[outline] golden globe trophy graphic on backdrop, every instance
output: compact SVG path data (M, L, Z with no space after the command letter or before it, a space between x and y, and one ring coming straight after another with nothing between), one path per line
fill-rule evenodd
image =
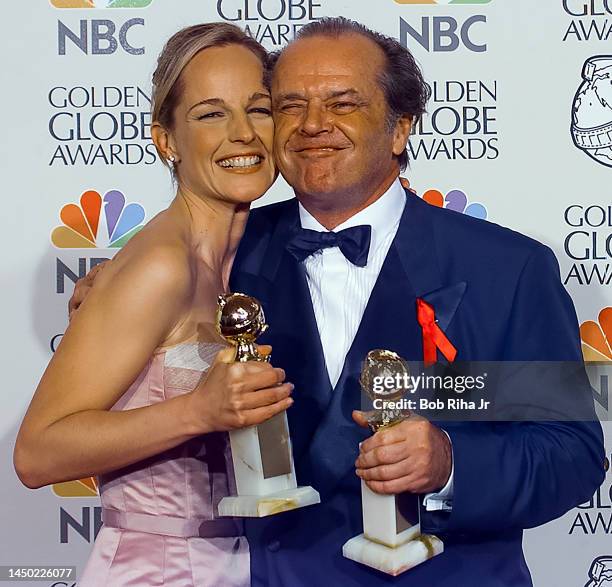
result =
M262 517L318 503L320 499L318 492L311 487L297 487L286 414L283 412L258 425L229 432L236 485L238 495L222 498L217 509L221 516ZM258 352L255 341L267 328L262 306L255 298L239 293L231 293L218 296L217 328L221 336L236 348L235 362L258 361L268 361L270 356L264 357Z
M372 492L361 479L363 524L364 532L346 542L343 547L343 555L347 558L395 576L443 552L443 543L436 536L420 534L419 496L412 494L385 495ZM366 413L369 426L373 432L399 423L410 416L403 409L396 407L407 389L398 385L388 389L380 385L387 377L396 381L407 381L410 368L401 357L392 351L377 349L369 352L364 362L360 379L362 389L374 403L375 410ZM382 406L376 410L377 404Z

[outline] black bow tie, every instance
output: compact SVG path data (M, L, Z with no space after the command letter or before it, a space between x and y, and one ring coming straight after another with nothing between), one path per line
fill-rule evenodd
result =
M371 225L361 225L342 230L338 232L322 232L301 228L296 229L286 246L287 250L300 262L315 252L325 248L338 247L347 259L355 265L361 267L366 266L371 238Z

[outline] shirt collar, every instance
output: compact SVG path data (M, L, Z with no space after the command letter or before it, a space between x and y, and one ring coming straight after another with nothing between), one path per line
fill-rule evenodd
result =
M372 233L370 251L375 250L385 238L396 231L402 215L406 200L405 193L398 176L383 195L374 202L335 228L333 232L359 225L368 224L372 227ZM322 225L299 203L299 215L302 228L323 232L329 231Z

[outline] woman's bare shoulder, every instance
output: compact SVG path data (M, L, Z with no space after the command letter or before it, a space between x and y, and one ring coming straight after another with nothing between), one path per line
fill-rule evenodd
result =
M181 292L188 293L193 283L193 270L188 235L172 215L166 209L153 219L123 247L96 280L95 286L105 289L126 281L134 283L142 282L143 286L158 288L162 291L169 291L178 296Z
M129 241L115 259L97 275L90 292L73 316L61 342L39 386L37 396L43 396L47 412L55 418L84 409L109 409L141 372L154 351L164 342L183 316L188 305L192 281L187 254L180 240L157 230L148 230L148 226ZM100 368L101 359L113 369Z

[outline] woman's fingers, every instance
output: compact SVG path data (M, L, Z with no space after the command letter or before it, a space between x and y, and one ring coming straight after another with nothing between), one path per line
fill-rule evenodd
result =
M283 369L272 367L268 362L249 361L242 363L233 362L235 349L231 347L220 350L207 376L193 392L203 422L202 429L207 430L229 430L257 424L286 409L293 403L290 396L294 386L290 383L283 383L286 375Z
M245 392L258 390L275 386L283 382L285 378L285 373L283 369L273 367L267 363L253 362L238 364L233 368L232 381L238 384L240 391Z
M295 386L289 382L272 388L263 389L259 389L255 391L245 393L241 395L240 400L241 409L249 410L271 405L284 399L289 397Z
M289 408L293 404L293 399L289 397L270 405L258 408L245 412L246 426L250 426L259 424L267 420L273 416Z

